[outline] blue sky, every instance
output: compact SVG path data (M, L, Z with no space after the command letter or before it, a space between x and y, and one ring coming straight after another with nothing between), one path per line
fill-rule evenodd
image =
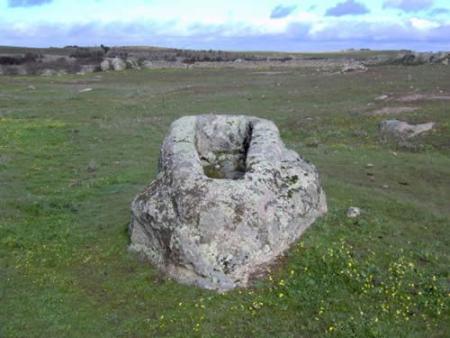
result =
M152 45L183 48L208 49L250 50L310 51L339 50L349 48L397 49L402 48L421 50L450 50L450 0L299 0L295 1L253 0L230 0L226 1L204 0L126 0L0 0L0 45L14 45L39 47L73 45Z

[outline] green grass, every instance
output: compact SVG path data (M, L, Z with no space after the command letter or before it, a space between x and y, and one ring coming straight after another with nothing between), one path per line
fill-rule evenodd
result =
M0 337L151 337L160 336L251 337L309 337L313 336L364 337L448 337L450 333L449 231L450 219L450 139L448 102L430 101L414 103L420 110L398 116L412 122L436 121L437 130L418 140L418 151L411 152L378 141L377 124L384 118L367 116L367 112L388 104L377 102L370 106L376 96L386 93L399 96L416 91L425 92L450 91L450 67L429 65L417 67L377 67L361 74L331 74L300 68L274 75L255 74L255 70L212 69L162 70L53 77L0 77ZM236 290L222 295L176 283L161 276L153 267L127 251L131 200L155 177L160 144L171 122L179 116L209 112L250 114L271 119L278 125L285 143L318 166L328 199L329 213L314 224L268 274L250 289ZM358 220L348 220L344 214L349 206L359 206L364 212ZM91 92L77 93L85 87L94 88ZM309 140L314 140L318 147L308 147Z

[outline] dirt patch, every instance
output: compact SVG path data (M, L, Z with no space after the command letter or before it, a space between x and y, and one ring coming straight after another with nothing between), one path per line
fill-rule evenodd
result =
M394 115L404 113L414 112L414 111L418 110L418 107L409 107L401 106L399 107L385 107L371 112L368 114L372 116L389 115Z
M278 75L287 74L290 72L280 71L263 71L259 72L253 72L253 74L262 75Z
M396 101L401 102L412 102L428 100L450 100L450 95L444 95L424 94L409 94L411 95L407 95L397 98Z

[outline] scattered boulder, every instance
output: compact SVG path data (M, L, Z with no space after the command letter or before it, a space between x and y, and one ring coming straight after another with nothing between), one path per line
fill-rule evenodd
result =
M111 60L111 65L113 69L113 70L118 71L122 71L126 69L126 63L120 58L116 57Z
M357 207L349 207L346 214L348 218L356 218L360 216L361 214L361 209Z
M111 69L111 65L110 60L106 59L104 60L100 63L100 67L101 71L105 72L110 70Z
M127 68L137 70L141 69L139 63L137 59L133 58L129 58L127 59L126 60L126 64Z
M449 54L448 52L440 52L433 54L431 58L431 63L439 63L448 64L448 60L450 55Z
M132 219L129 229L131 240L130 249L141 253L160 269L177 281L220 291L247 286L252 277L258 274L279 255L289 247L327 208L325 195L320 185L318 173L315 167L301 158L296 152L287 149L280 138L278 128L270 121L254 117L225 115L202 115L184 117L173 122L161 149L159 172L155 180L132 202Z
M368 68L364 65L361 63L348 63L343 66L341 70L342 73L351 72L364 72L368 70Z
M379 126L379 130L382 136L386 138L392 138L396 139L403 140L409 139L417 136L432 130L434 126L433 122L426 123L414 125L406 122L394 119L392 120L385 120L381 122Z
M83 93L92 91L94 89L90 88L85 88L80 90L79 89L79 93Z

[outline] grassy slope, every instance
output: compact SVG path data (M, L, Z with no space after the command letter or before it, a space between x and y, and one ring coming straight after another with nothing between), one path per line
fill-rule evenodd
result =
M263 336L304 337L330 335L345 337L443 337L449 335L449 261L450 140L448 103L437 101L420 102L418 111L399 116L414 122L433 120L438 123L437 131L421 140L426 146L418 153L405 152L377 142L376 129L381 117L367 117L364 112L382 105L367 106L378 95L387 92L399 95L413 91L450 91L450 68L442 66L378 67L362 74L325 74L306 68L275 75L256 74L254 70L162 70L55 77L0 77L0 336L11 337L68 336L72 337L213 336ZM154 176L160 144L171 121L181 115L213 112L246 113L272 119L276 122L286 143L318 166L329 201L329 214L316 223L290 251L279 268L249 290L237 290L223 295L177 284L160 276L153 268L126 251L130 201ZM345 218L346 207L359 205L365 212L357 222ZM317 148L304 146L312 140L320 142ZM92 92L78 93L84 87L94 88ZM368 171L375 175L375 181L369 180ZM97 170L87 171L89 163ZM37 90L27 89L32 83ZM366 163L375 165L367 170Z

